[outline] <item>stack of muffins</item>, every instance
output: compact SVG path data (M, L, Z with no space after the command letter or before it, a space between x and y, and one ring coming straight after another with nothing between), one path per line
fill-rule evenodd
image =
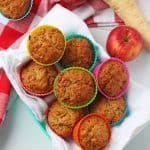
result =
M31 60L22 66L20 72L20 79L23 89L30 94L33 95L42 97L54 93L56 98L53 102L49 104L46 121L49 126L55 133L64 138L70 137L72 136L74 141L84 150L101 150L105 148L109 142L111 137L111 127L118 125L123 121L127 113L127 103L126 98L124 95L127 89L129 81L129 74L127 68L123 62L116 58L111 58L97 64L97 51L96 47L90 39L86 36L73 33L65 36L61 30L56 27L49 25L43 25L35 28L29 35L27 43L27 49Z

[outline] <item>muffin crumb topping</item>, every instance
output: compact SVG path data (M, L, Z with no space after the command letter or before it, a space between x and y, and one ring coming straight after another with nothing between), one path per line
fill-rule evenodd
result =
M125 84L127 80L127 75L125 70L122 64L116 61L110 61L106 63L105 63L100 70L98 76L98 81L99 85L104 92L110 96L117 96L124 87Z

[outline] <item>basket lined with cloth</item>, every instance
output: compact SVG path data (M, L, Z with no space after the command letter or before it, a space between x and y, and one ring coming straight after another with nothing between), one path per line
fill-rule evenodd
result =
M1 59L0 60L0 65L5 71L10 81L17 93L23 101L29 108L33 117L35 118L36 123L40 125L41 129L48 135L51 137L51 141L52 143L53 149L62 150L71 149L76 150L80 148L70 139L65 140L60 137L53 132L47 125L45 121L45 112L48 106L48 104L53 98L53 94L45 98L44 100L38 97L27 94L22 88L19 82L18 77L17 69L21 64L29 59L26 50L26 42L28 35L26 35L18 48L15 50L11 48L7 51L1 51L0 54ZM110 143L106 149L111 150L120 150L130 141L132 137L136 135L138 130L142 129L142 127L148 123L150 119L149 100L150 93L147 89L139 85L133 81L131 81L130 86L127 93L129 107L131 111L129 115L120 126L114 127L112 130L112 137ZM46 24L51 24L61 29L66 35L73 32L81 34L89 37L96 46L99 55L99 59L104 60L108 59L109 57L106 52L94 39L85 23L77 16L72 13L59 5L56 5L42 20L39 25ZM70 18L69 22L64 18ZM62 15L64 16L62 19Z

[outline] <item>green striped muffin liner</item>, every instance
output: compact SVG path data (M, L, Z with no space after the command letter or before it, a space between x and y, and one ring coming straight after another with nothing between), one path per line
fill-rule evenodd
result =
M93 60L91 65L87 68L85 69L89 69L87 70L92 71L96 65L98 57L98 55L97 48L91 40L87 37L83 35L74 33L73 33L66 35L66 40L69 40L73 38L82 38L87 39L91 46L93 51ZM62 69L68 68L70 67L66 67L61 64L61 62L58 63L58 64L60 68L60 69L64 70ZM81 67L79 66L69 66L72 67Z
M57 93L55 88L57 83L57 80L59 76L59 74L57 75L54 81L53 88L54 95L55 95L59 103L60 102L63 106L73 109L80 109L85 107L92 103L95 99L97 94L98 90L97 91L96 81L93 74L91 72L84 68L80 67L71 67L67 68L60 72L66 72L70 70L82 70L88 73L92 78L94 82L94 87L95 85L94 90L94 92L93 97L88 100L87 101L87 102L81 105L76 106L74 105L70 105L63 102L57 98Z

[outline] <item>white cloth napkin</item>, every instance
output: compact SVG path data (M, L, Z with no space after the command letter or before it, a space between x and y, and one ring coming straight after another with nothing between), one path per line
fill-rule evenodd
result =
M125 145L147 124L149 123L150 117L150 108L149 110L150 103L149 99L150 93L148 89L132 81L131 80L129 89L127 93L128 99L128 103L130 111L130 114L124 121L121 125L113 128L112 131L112 137L110 143L106 149L109 150L122 150ZM0 66L4 68L8 77L11 82L17 93L24 102L32 111L35 114L37 121L43 121L45 118L45 112L47 108L47 103L53 98L49 97L46 97L45 100L37 97L28 95L22 88L18 79L18 74L17 72L21 64L29 59L26 50L26 45L27 35L21 44L18 50L14 50L10 49L8 51L4 51L0 52ZM70 33L76 33L84 35L90 38L96 46L99 53L99 58L102 60L109 58L105 50L97 43L96 43L87 26L81 19L71 12L60 6L56 5L43 19L39 25L46 24L51 24L61 29L66 35ZM47 133L51 136L53 149L51 150L76 150L81 149L70 139L65 140L58 136L47 126Z

